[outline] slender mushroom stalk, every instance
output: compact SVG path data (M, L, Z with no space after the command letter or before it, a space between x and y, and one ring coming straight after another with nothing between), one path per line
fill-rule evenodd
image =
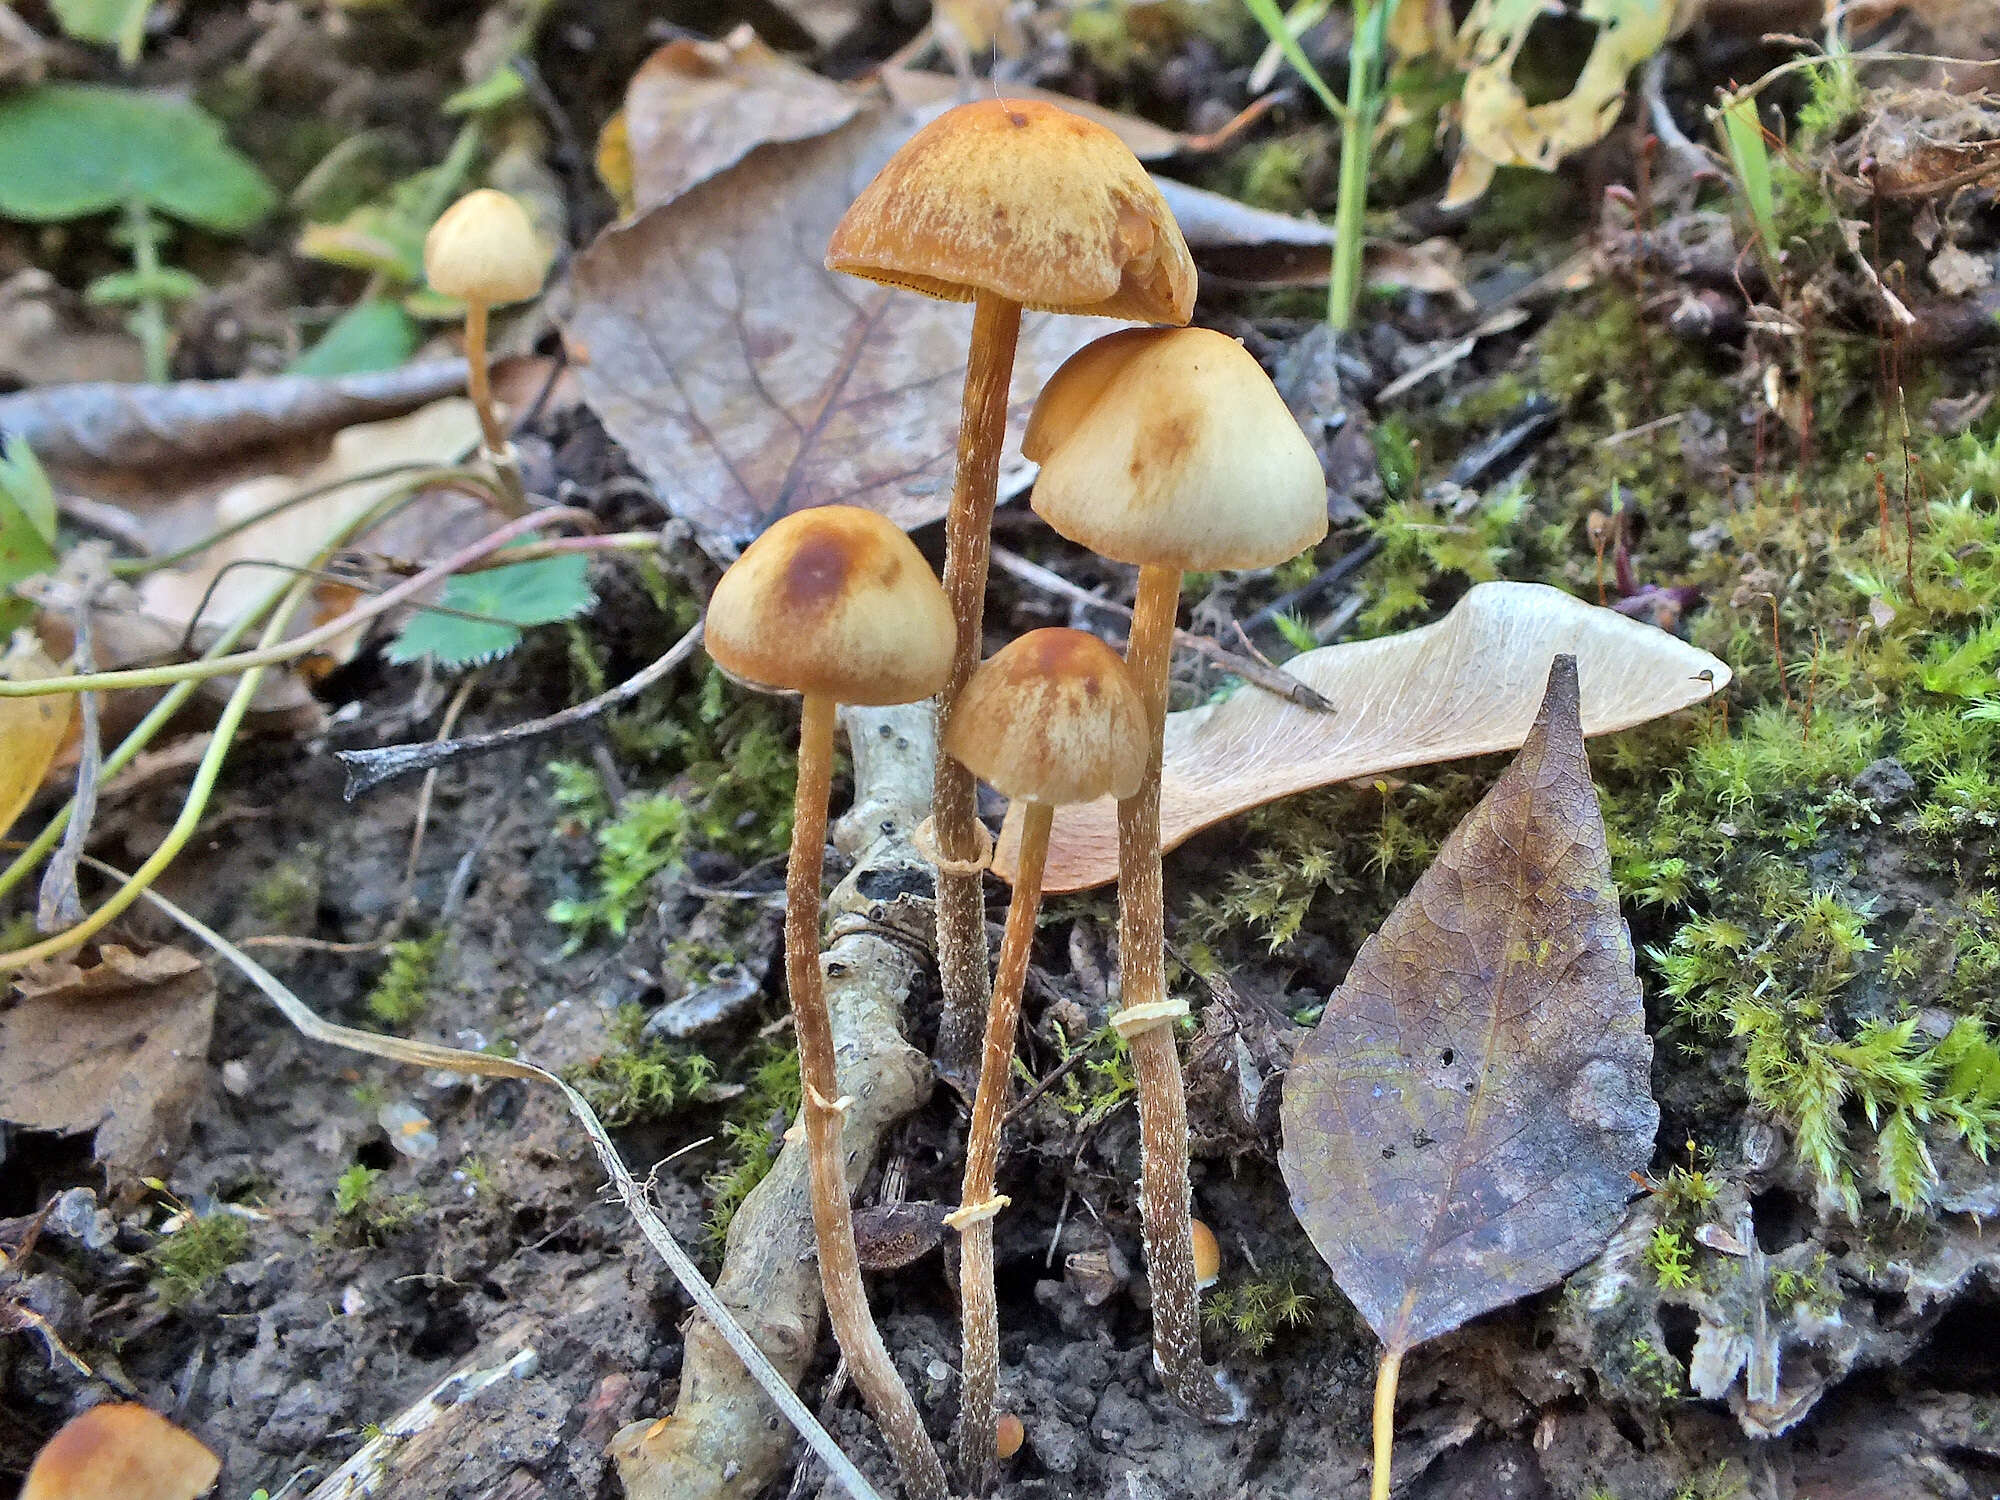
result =
M960 1281L962 1301L962 1396L958 1448L960 1470L976 1496L987 1492L1002 1442L995 1415L998 1371L998 1317L994 1278L993 1219L1010 1200L995 1193L999 1144L1021 1003L1039 905L1041 875L1055 806L1133 792L1141 780L1148 736L1143 701L1125 663L1100 640L1072 629L1031 631L999 652L970 678L944 745L963 767L1024 806L1021 855L987 1016L982 1063L969 1132L960 1207L945 1219L962 1233Z
M1260 367L1239 343L1209 329L1131 330L1096 341L1066 362L1046 387L1031 421L1023 452L1043 465L1031 504L1059 533L1110 558L1140 566L1127 659L1149 717L1147 768L1138 790L1118 801L1121 1008L1110 1021L1130 1042L1140 1101L1142 1238L1153 1297L1155 1363L1169 1392L1184 1408L1215 1421L1233 1417L1236 1404L1201 1361L1196 1270L1191 1225L1186 1106L1173 1026L1188 1008L1167 992L1164 964L1164 900L1159 828L1162 750L1170 654L1183 570L1271 567L1320 540L1326 531L1326 484L1316 455Z
M821 880L838 703L878 705L919 701L937 691L948 670L954 634L948 604L928 565L903 533L872 511L826 506L784 517L750 545L718 583L706 617L705 646L722 668L753 683L800 692L803 702L786 911L786 977L799 1049L810 1190L821 1279L830 1323L862 1398L885 1436L912 1500L943 1500L948 1492L942 1466L913 1399L897 1373L868 1306L854 1235L841 1125L848 1101L842 1094L820 959Z
M481 423L484 454L510 500L521 512L526 510L526 497L515 453L495 410L488 374L487 332L490 308L532 298L542 291L550 259L525 210L511 196L493 189L478 189L460 198L433 224L424 241L424 272L432 289L465 303L464 343L468 367L468 391Z
M1041 101L991 99L959 106L939 116L902 147L852 205L830 239L827 267L936 298L975 302L954 488L948 513L944 583L959 634L957 654L939 702L940 736L947 734L961 693L979 659L990 537L1017 337L1023 307L1152 323L1186 324L1196 290L1193 264L1168 207L1129 149L1110 130ZM976 820L973 778L948 755L938 758L932 830L939 861L937 931L944 1006L938 1046L939 1072L968 1096L975 1087L988 976L982 879L987 842Z

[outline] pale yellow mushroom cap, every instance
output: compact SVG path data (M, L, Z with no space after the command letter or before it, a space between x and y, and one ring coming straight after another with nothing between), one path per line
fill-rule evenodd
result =
M1100 639L1079 631L1051 627L1027 633L984 662L973 674L957 701L945 739L945 749L980 778L1011 799L1057 805L1092 801L1101 796L1129 797L1138 790L1148 760L1149 740L1143 699L1123 659Z
M919 551L895 525L872 510L828 505L793 513L776 522L747 547L720 579L709 603L704 642L711 657L731 675L767 687L831 696L842 704L883 705L918 701L939 692L948 678L957 633L944 589Z
M141 1405L118 1403L93 1407L66 1424L37 1455L20 1493L20 1500L194 1500L214 1485L220 1468L218 1458L196 1438Z
M1125 330L1094 342L1070 358L1047 384L1028 428L1022 452L1042 465L1030 504L1060 534L1115 561L1192 570L1272 567L1319 542L1327 531L1326 486L1318 456L1259 364L1239 342L1210 329Z
M496 306L524 300L540 294L548 271L549 255L523 207L512 197L497 190L481 188L463 196L441 215L427 234L424 246L424 270L431 289L464 302Z
M1042 101L993 99L959 105L925 126L898 151L850 207L831 237L825 264L835 270L957 302L985 291L1037 309L1157 323L1185 324L1191 316L1197 276L1184 240L1160 192L1127 146L1108 128Z

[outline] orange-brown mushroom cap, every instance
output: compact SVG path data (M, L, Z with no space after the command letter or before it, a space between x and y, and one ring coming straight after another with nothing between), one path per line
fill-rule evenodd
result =
M194 1500L214 1486L220 1467L218 1458L196 1438L141 1405L118 1403L94 1407L68 1422L42 1449L29 1470L19 1500Z
M1023 442L1023 453L1041 464L1030 504L1056 531L1114 561L1194 570L1258 568L1279 564L1322 539L1327 529L1325 477L1316 453L1256 360L1239 342L1211 329L1129 329L1088 344L1061 367L1043 390Z
M976 775L1010 798L1058 805L1091 801L1106 794L1123 798L1138 791L1148 759L1149 739L1143 698L1123 659L1097 637L1067 628L1033 630L1008 645L976 669L959 699L945 737L945 749Z
M948 677L957 633L947 598L929 565L903 532L875 511L828 505L793 513L778 521L751 543L724 574L711 597L703 641L711 657L730 674L765 687L828 695L845 704L883 705L918 701L940 691Z
M1192 314L1196 276L1184 239L1159 191L1127 146L1108 128L1042 101L994 99L959 105L925 126L898 151L848 209L830 240L825 264L831 269L949 300L965 301L982 290L1037 309L1156 323L1185 324Z
M1190 1226L1193 1254L1193 1263L1198 1287L1206 1289L1220 1277L1220 1247L1212 1230L1203 1222L1197 1219L1190 1219Z

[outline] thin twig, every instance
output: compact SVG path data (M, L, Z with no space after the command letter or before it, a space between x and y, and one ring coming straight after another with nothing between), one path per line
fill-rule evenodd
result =
M406 907L411 900L437 778L437 767L432 767L426 773L420 789L411 840L404 872L402 899L399 903L399 911ZM449 739L480 675L475 671L467 675L447 705L433 742L438 743Z
M92 829L102 768L101 725L97 695L90 693L78 694L77 711L80 723L79 750L71 815L61 842L44 873L39 891L36 930L45 934L80 923L86 913L77 890L77 869ZM73 671L88 670L94 663L90 621L98 585L105 579L100 566L87 566L92 575L83 579L71 601L74 640L71 660Z
M1261 689L1314 712L1334 712L1336 707L1304 682L1283 671L1234 652L1209 637L1176 628L1173 641L1177 647L1197 653L1228 672ZM991 548L991 561L1007 573L1035 587L1129 621L1131 607L1093 594L1057 573L998 545Z
M674 646L652 664L619 685L583 703L548 716L493 733L456 740L442 740L335 753L348 773L343 797L350 801L396 778L464 758L486 754L553 735L585 723L645 691L685 662L702 640L702 622L697 622Z
M527 1061L371 1033L326 1022L248 954L172 902L148 888L143 896L229 963L262 992L297 1030L312 1040L429 1069L538 1081L558 1089L584 1128L601 1165L626 1210L684 1290L753 1375L764 1392L855 1500L882 1500L881 1496L845 1455L722 1302L646 1200L644 1187L630 1172L609 1135L587 1101L559 1076ZM130 882L120 871L86 855L86 862L110 877Z

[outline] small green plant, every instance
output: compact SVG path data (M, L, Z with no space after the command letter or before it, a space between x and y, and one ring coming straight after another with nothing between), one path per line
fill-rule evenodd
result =
M1212 1289L1204 1293L1202 1315L1204 1324L1246 1354L1259 1355L1265 1352L1282 1331L1308 1328L1315 1320L1314 1299L1305 1289L1306 1279L1298 1270L1289 1268L1273 1274Z
M334 1211L340 1218L354 1218L360 1215L373 1197L376 1183L382 1172L355 1162L336 1179L334 1191Z
M1628 1371L1635 1382L1657 1400L1670 1401L1679 1399L1685 1391L1685 1373L1678 1361L1648 1338L1642 1336L1632 1339Z
M1685 1289L1693 1285L1696 1279L1691 1245L1678 1231L1664 1224L1654 1228L1645 1252L1645 1258L1660 1287L1669 1291Z
M409 618L386 653L391 662L409 663L428 656L448 670L486 663L510 653L521 642L525 627L569 621L587 611L596 600L587 576L587 559L580 554L563 554L523 563L452 575L446 583L437 603L454 614L422 609Z
M15 92L0 102L0 155L10 166L0 184L0 216L35 223L56 223L108 213L119 214L118 237L132 254L132 269L101 278L84 291L91 302L132 307L131 326L144 351L148 377L161 382L168 376L169 336L167 307L198 294L203 286L192 274L165 265L161 257L168 231L161 216L220 234L239 234L264 219L277 197L252 163L226 143L219 123L191 103L156 94L83 84L45 84Z
M613 1048L591 1061L569 1071L568 1078L608 1127L617 1128L637 1123L663 1120L687 1104L716 1076L715 1064L705 1055L679 1044L646 1039L642 1033L646 1013L637 1006L622 1006L613 1023Z
M367 1014L382 1026L393 1029L405 1027L421 1013L428 999L428 992L437 959L442 950L445 933L441 930L424 938L400 940L389 945L387 964L369 992L364 1003Z

